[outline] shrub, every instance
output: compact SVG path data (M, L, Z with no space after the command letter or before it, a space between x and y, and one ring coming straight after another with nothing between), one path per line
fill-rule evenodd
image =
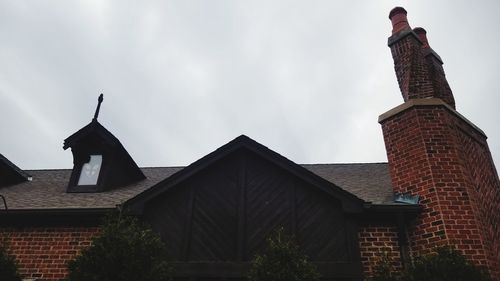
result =
M306 256L301 253L299 247L294 243L292 238L284 234L283 228L279 228L267 240L268 245L266 251L262 255L258 255L254 258L248 278L249 281L315 281L319 280L319 275L315 267L307 260Z
M114 214L107 217L104 224L100 235L93 239L92 246L82 250L75 260L68 262L69 274L68 281L165 281L170 280L170 276L171 268L167 262L166 249L159 236L149 228L139 223L136 218L129 216L123 216L119 214Z
M415 258L414 264L400 274L392 268L390 259L383 255L380 262L376 267L373 276L367 279L370 281L491 281L487 273L483 270L468 262L460 252L449 247L441 247L435 249L435 253Z
M400 280L400 274L394 269L392 261L387 252L381 252L380 255L381 256L380 260L377 264L374 269L373 275L369 278L365 279L368 281L396 281Z
M434 254L432 254L416 258L414 265L405 272L405 280L412 281L489 281L491 280L485 271L468 262L462 254L458 251L449 247L442 247L436 249Z
M0 246L0 276L2 281L20 281L22 280L18 272L17 264L13 256L9 255L8 252L7 248L6 243L1 243Z

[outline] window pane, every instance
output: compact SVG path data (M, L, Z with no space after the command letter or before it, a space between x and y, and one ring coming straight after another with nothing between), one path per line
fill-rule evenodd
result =
M79 178L78 185L96 185L101 167L102 161L102 155L91 155L88 163L86 163L82 166L81 173Z

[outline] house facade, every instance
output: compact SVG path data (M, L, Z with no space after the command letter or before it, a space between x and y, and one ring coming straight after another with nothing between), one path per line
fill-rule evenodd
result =
M102 96L93 120L64 141L64 149L72 148L74 169L48 170L22 170L0 154L0 194L4 200L0 208L0 234L19 263L21 274L27 280L59 280L67 275L66 263L72 259L98 235L102 216L115 209L127 210L152 226L165 242L174 265L175 280L243 280L254 256L265 247L265 239L274 229L281 227L295 236L305 254L314 262L325 280L361 280L372 272L381 255L386 253L398 269L409 265L414 256L428 253L438 246L450 245L458 249L473 263L486 267L495 281L500 281L500 182L486 140L486 134L455 110L454 97L445 77L441 59L430 46L423 28L410 28L404 8L396 7L389 14L393 29L388 42L394 61L396 75L403 97L402 104L380 115L378 120L382 127L389 163L333 164L298 164L243 135L238 137L186 167L164 167L140 168L115 136L99 123L98 116Z

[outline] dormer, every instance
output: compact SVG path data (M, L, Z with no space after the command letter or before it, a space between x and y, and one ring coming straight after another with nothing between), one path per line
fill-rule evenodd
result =
M1 154L0 155L0 187L16 184L30 180L30 176Z
M100 94L98 101L98 105L94 117L90 123L69 137L64 142L63 149L71 148L73 156L73 168L67 190L67 192L100 192L141 180L145 178L143 173L117 138L97 121L101 103L104 95Z

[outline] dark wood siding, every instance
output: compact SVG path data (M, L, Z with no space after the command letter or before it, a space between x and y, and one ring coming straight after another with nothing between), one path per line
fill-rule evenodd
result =
M317 262L325 277L340 277L334 280L356 280L360 278L361 266L358 247L356 222L342 212L341 203L332 195L304 181L275 164L245 149L240 149L169 189L146 204L143 217L159 232L166 243L171 257L178 262L176 266L178 275L196 277L189 280L237 280L245 275L250 260L265 248L265 239L275 229L282 226L289 232L294 234L302 248L312 261ZM339 279L348 277L353 279Z

